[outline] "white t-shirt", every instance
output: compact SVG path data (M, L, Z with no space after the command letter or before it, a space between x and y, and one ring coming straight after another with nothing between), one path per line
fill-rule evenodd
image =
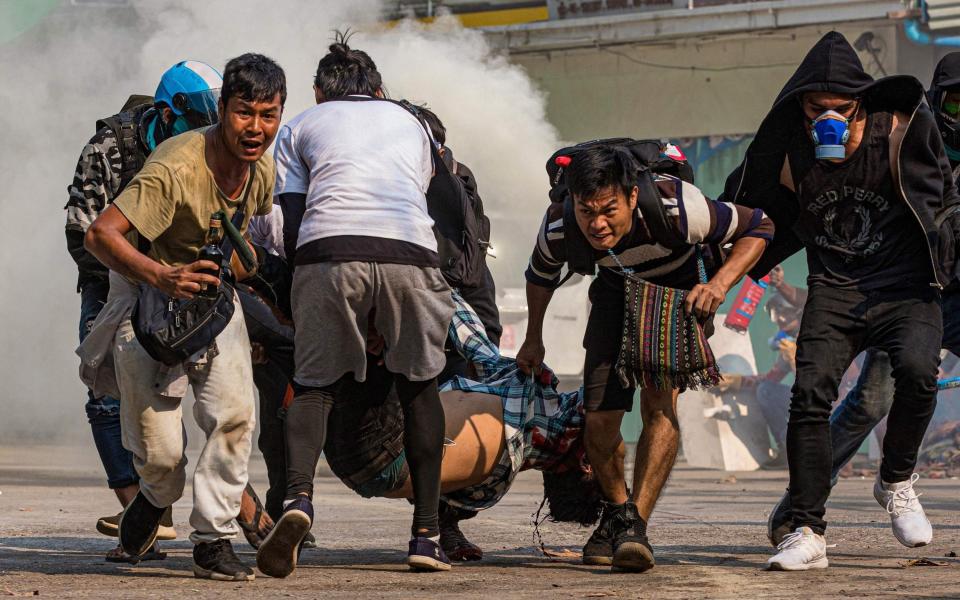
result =
M254 244L260 246L270 253L286 259L283 236L283 214L280 207L274 204L272 211L265 215L256 215L250 219L247 230Z
M308 109L281 128L276 140L275 157L277 170L275 194L301 193L306 195L306 210L299 231L297 248L319 239L336 236L368 236L410 242L436 253L437 247L425 195L433 172L431 142L423 126L414 116L401 107L386 101L346 100L325 102Z

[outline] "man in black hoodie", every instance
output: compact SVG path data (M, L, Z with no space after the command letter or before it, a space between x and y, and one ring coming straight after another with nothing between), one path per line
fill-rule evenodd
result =
M833 412L830 419L830 431L833 453L831 485L835 484L839 472L854 456L875 427L889 413L894 397L890 358L883 350L873 348L868 350L856 385ZM933 109L955 180L960 178L960 76L960 51L947 55L938 63L927 95L928 103ZM960 282L954 279L942 293L943 335L941 346L960 358ZM790 520L790 499L788 491L771 512L768 522L768 536L774 545L778 545L784 536L795 529ZM885 509L896 511L906 509L906 502L896 502Z
M937 125L943 140L946 152L953 170L954 179L960 179L960 52L952 52L942 58L936 66L930 88L927 94L929 104L933 108Z
M808 249L809 297L798 340L797 369L788 430L791 517L796 531L786 536L767 565L770 569L801 570L826 567L824 506L829 492L832 453L828 420L842 374L857 353L873 346L887 351L896 385L875 493L880 502L898 509L890 513L897 537L913 546L929 543L933 533L913 490L911 478L921 440L934 409L942 327L940 289L954 278L955 210L960 202L935 120L923 102L923 87L914 77L896 76L876 81L865 72L853 48L842 35L831 31L813 47L779 95L740 166L727 181L724 199L763 209L776 222L777 234L751 275L759 276L802 248Z

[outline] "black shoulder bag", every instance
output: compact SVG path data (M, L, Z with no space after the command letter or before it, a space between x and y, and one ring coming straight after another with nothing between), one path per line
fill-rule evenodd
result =
M198 352L209 348L216 338L226 327L234 313L234 288L226 281L225 270L229 265L235 248L230 236L225 234L220 245L225 260L220 270L220 283L216 298L205 298L198 296L188 300L173 298L153 286L143 283L139 287L139 294L131 316L131 321L137 340L151 357L169 367L182 363ZM250 191L254 184L255 166L251 164L246 189L241 202L231 220L234 229L239 230L242 226Z

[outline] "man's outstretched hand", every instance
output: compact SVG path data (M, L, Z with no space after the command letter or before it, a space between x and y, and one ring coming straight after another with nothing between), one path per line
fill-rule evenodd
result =
M705 321L711 318L716 312L724 301L727 291L721 284L711 281L705 284L699 284L693 287L687 295L685 301L685 309L688 314L693 314L699 321Z

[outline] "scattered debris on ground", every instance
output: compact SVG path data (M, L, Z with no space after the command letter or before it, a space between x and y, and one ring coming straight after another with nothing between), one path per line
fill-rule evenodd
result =
M901 564L904 568L920 566L947 566L947 563L935 561L924 557L920 557L922 558L913 559Z
M552 558L564 558L577 559L582 558L582 553L578 551L568 548L554 549L546 548L546 547L542 549L542 553L546 556Z

